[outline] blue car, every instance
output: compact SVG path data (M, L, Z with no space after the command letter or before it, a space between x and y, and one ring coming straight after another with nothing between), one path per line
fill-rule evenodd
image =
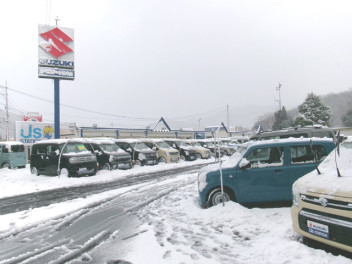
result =
M313 139L301 138L297 139L291 138L289 139L278 139L262 141L253 141L243 144L232 157L221 165L221 171L219 164L210 165L202 169L198 175L198 187L200 203L201 207L207 207L225 202L230 200L235 201L241 204L254 203L286 201L292 201L292 185L298 178L315 169L318 164L335 148L335 143L330 139L323 139L313 138Z

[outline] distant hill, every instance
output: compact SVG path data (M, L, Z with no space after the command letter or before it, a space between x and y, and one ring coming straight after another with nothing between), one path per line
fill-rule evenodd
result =
M331 109L331 114L330 127L338 127L343 126L343 124L341 120L341 118L348 110L352 109L352 89L349 90L344 92L343 92L335 94L336 93L330 93L324 96L321 96L323 103Z

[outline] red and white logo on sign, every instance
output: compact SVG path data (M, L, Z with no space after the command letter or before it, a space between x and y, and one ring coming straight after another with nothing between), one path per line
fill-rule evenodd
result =
M41 47L56 58L57 58L65 54L73 51L70 47L65 44L64 42L69 42L73 41L71 38L58 28L55 28L51 30L44 33L40 34L47 42L44 42L40 44Z

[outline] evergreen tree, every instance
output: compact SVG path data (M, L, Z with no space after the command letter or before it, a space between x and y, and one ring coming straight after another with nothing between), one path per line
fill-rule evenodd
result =
M331 116L330 111L330 109L322 103L321 99L316 95L312 93L309 93L305 101L298 107L300 116L296 118L295 123L297 125L305 126L309 125L313 125L317 124L327 126L329 125L329 121Z
M282 109L274 113L274 117L275 119L272 128L272 130L278 130L292 126L291 125L291 123L288 117L285 107L283 105Z
M348 111L346 111L348 112L344 114L341 118L341 119L343 123L343 125L348 127L352 126L352 109Z

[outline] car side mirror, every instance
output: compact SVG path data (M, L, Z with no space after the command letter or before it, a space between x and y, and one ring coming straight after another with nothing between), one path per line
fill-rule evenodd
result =
M132 152L132 149L131 148L127 148L126 151L131 152Z
M247 169L251 168L251 164L247 159L243 158L240 163L239 165L240 169Z

